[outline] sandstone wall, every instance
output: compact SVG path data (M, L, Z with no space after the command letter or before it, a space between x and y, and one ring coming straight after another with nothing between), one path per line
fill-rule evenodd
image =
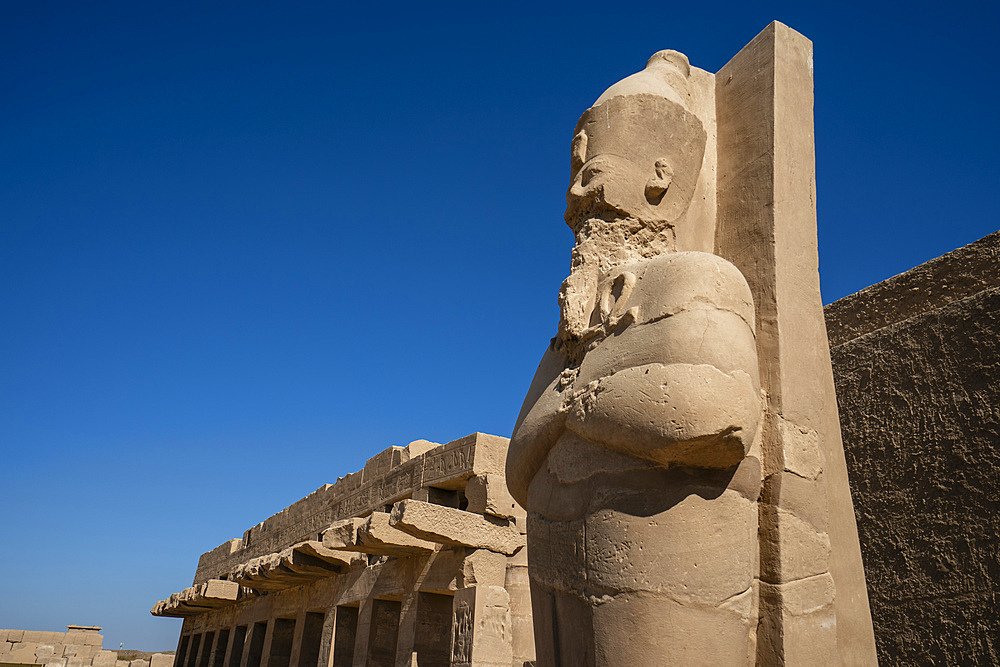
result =
M444 444L416 440L405 447L391 447L369 459L364 468L320 489L199 558L194 584L153 605L152 615L185 618L173 667L337 667L363 664L408 667L412 664L521 666L534 660L525 546L525 514L508 493L503 465L508 444L507 438L478 433Z
M102 650L103 637L95 627L69 626L67 632L58 632L0 629L0 665L44 665L48 667L172 667L174 654L153 653L133 660L119 660L119 654L131 654L136 652Z
M1000 507L1000 231L826 307L844 442L864 559L880 664L1000 664L1000 619L998 615Z
M494 474L502 476L507 439L486 434L476 433L443 445L418 440L405 447L390 447L368 461L363 470L341 477L334 485L327 484L287 508L245 531L243 537L230 540L200 557L194 580L195 585L224 575L236 565L252 558L275 552L299 542L313 540L334 521L356 516L363 516L412 495L414 490L429 487L445 489L463 489L467 480L476 475Z

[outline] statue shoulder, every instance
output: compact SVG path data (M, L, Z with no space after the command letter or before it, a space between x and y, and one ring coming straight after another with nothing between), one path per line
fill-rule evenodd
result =
M693 308L712 308L735 312L753 328L754 316L753 296L746 279L735 265L720 256L709 253L689 251L664 254L635 265L637 299L642 311L641 320L648 321Z

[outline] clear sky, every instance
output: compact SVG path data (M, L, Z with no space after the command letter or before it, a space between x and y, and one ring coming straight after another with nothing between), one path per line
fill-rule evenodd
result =
M383 448L421 438L444 442L478 430L508 436L538 359L557 322L556 292L568 269L572 235L562 221L571 135L577 118L609 84L641 68L650 54L665 47L684 51L695 65L714 72L774 18L794 27L815 42L816 122L820 254L824 299L827 303L997 230L999 105L996 47L998 3L584 2L541 8L534 3L237 3L137 2L6 2L0 29L0 474L0 627L58 630L67 624L102 625L107 648L174 649L181 622L148 615L153 602L190 585L198 556L362 463Z

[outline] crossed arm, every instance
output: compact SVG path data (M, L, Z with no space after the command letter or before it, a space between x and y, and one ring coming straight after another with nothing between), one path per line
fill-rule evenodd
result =
M518 502L525 502L529 483L562 433L567 429L596 444L667 466L674 465L725 469L742 461L755 436L761 411L752 299L743 275L724 259L702 253L681 253L641 266L639 282L629 302L638 304L638 318L623 330L610 334L593 347L575 369L553 344L544 354L514 430L507 458L508 485Z

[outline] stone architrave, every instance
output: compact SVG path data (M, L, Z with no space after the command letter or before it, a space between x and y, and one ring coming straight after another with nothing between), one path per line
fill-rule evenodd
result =
M651 57L644 70L613 85L581 116L574 133L565 219L575 236L570 272L559 293L560 325L539 366L515 426L507 458L507 482L513 498L527 510L528 562L538 664L568 666L660 664L762 665L875 664L874 645L837 417L818 281L812 124L812 52L809 40L774 22L716 75L691 67L684 54L664 50Z

